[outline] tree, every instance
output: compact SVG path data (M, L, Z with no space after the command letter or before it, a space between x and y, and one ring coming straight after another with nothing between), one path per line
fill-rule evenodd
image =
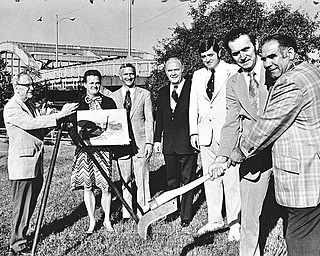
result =
M244 27L256 35L257 39L260 40L267 35L275 33L286 33L296 38L300 51L300 55L303 59L307 59L307 53L314 49L319 48L320 38L317 34L319 27L318 13L314 18L310 18L309 15L300 10L292 10L291 5L279 2L269 7L264 3L258 2L255 0L229 0L223 1L219 0L214 6L211 6L208 1L203 1L196 7L191 6L189 14L193 20L189 29L185 24L179 25L172 29L172 37L161 40L155 48L156 58L159 69L154 72L148 81L151 84L152 92L155 98L160 87L167 83L163 69L161 69L166 59L170 57L179 57L185 65L185 74L190 77L194 71L202 66L202 63L197 50L201 39L210 37L212 35L221 40L230 29L237 27ZM232 61L226 52L221 41L222 54L222 58L228 62Z
M1 57L0 60L0 109L2 109L7 101L13 94L13 89L11 83L11 76L9 72L5 70L7 64L5 62Z

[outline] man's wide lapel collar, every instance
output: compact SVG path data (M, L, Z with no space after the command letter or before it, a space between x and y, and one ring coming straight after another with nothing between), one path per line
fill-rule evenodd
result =
M138 87L136 87L134 91L132 102L132 107L130 111L130 117L131 119L133 115L135 111L136 111L140 104L140 102L142 98L142 90Z
M190 86L190 81L185 80L184 84L181 86L183 86L178 99L174 112L179 111L179 109L183 108L185 105L187 101L184 99L187 99L188 93L190 93L190 90L188 90L188 86Z
M27 106L22 100L15 96L14 97L16 104L18 104L22 109L26 111L31 115L33 116L33 113L32 115L31 111Z
M242 107L253 119L257 120L258 117L256 112L253 107L249 98L248 87L246 83L245 78L246 73L242 72L239 72L234 81L235 85L234 87L236 92L237 92L238 98Z

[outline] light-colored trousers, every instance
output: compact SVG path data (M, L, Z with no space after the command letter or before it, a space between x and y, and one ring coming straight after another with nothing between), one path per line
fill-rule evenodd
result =
M231 166L225 173L223 177L213 180L209 180L204 183L205 192L207 204L208 216L208 223L223 222L222 212L223 198L225 195L226 215L228 224L239 223L239 216L241 208L240 191L239 169L238 166L234 167ZM208 167L213 163L216 156L216 153L219 146L217 142L213 141L210 146L201 146L200 148L201 158L203 170L203 174L206 174L208 171Z
M243 177L240 182L241 202L242 207L241 214L241 224L240 247L240 256L260 256L259 236L260 230L260 217L262 210L263 205L267 192L270 178L271 170L262 172L260 176L257 180L249 180Z
M146 157L140 157L132 156L134 157L126 156L118 159L117 162L119 172L123 180L127 183L130 188L132 188L132 178L134 174L135 181L137 188L137 202L141 207L145 205L150 199L149 174L149 168ZM124 199L132 209L132 194L128 190L123 183L122 187L123 197ZM123 205L122 213L124 218L130 218L130 214ZM140 211L138 206L138 213Z

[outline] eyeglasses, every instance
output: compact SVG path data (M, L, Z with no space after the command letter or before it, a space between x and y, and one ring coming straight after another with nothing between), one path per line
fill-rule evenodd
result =
M34 87L34 83L29 83L23 84L21 83L17 83L17 85L28 87L32 87L30 86Z

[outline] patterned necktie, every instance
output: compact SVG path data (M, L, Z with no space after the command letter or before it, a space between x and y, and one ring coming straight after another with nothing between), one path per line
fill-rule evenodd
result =
M130 91L128 89L126 92L124 103L123 105L124 107L127 111L127 113L129 113L131 109L132 105L132 103L130 95Z
M172 97L175 102L179 101L178 100L178 95L176 89L177 91L178 86L176 85L174 85L174 89L173 89L171 97Z
M215 70L211 70L211 76L207 84L206 92L210 100L212 99L212 95L214 90L214 76Z
M253 70L252 72L248 72L250 73L248 74L250 78L249 85L249 95L253 105L254 109L258 111L259 109L259 85L256 79L255 78L255 73Z
M89 109L94 110L96 110L101 109L102 97L100 96L96 96L92 97L88 95L86 95L85 100L85 102L89 105Z

